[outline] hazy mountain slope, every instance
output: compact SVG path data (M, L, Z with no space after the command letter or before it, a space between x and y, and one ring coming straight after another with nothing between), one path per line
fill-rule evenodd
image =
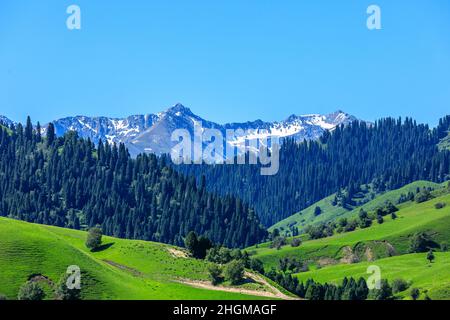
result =
M361 185L371 184L377 192L397 189L409 183L420 180L442 182L450 178L450 151L440 152L436 146L439 141L439 135L435 128L431 129L426 125L420 124L409 118L404 120L388 118L379 120L373 126L356 121L346 126L341 126L330 132L326 131L319 140L297 143L289 139L285 141L280 151L278 172L271 176L262 176L258 165L227 165L217 166L203 165L195 166L191 165L177 166L180 171L187 175L193 175L200 179L205 176L208 189L215 193L236 195L255 209L263 224L268 227L312 205L316 202L340 190L347 190L347 198L353 198Z
M359 201L365 202L365 203L347 208L332 204L336 194L334 194L317 202L305 209L275 224L267 230L272 231L276 228L280 230L281 234L290 233L290 228L297 227L300 233L306 226L329 221L335 221L340 218L356 216L361 208L368 212L383 206L388 202L395 204L402 194L406 195L409 192L415 192L417 188L430 188L435 189L442 188L442 185L436 183L425 181L416 181L398 189L382 193L378 193L371 192L367 194L362 198L358 198ZM319 207L321 211L320 215L316 216L314 213L315 207ZM375 197L371 200L369 199Z

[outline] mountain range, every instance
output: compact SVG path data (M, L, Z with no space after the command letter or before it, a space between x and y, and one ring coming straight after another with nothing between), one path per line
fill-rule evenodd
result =
M273 137L284 138L289 137L298 141L307 140L313 140L319 138L325 130L332 130L337 126L357 120L357 118L340 110L326 115L317 114L301 115L292 115L283 121L267 122L260 120L237 123L220 124L203 119L181 104L176 104L165 111L154 114L136 115L121 118L78 116L61 118L53 121L57 135L60 136L69 131L76 131L82 138L88 138L96 144L101 140L110 143L124 143L132 156L145 152L160 154L169 153L171 149L177 142L171 142L172 132L177 129L186 129L193 137L195 126L200 126L204 129L217 129L226 137L226 130L235 130L234 138L226 141L232 146L241 151L245 150L246 143L251 145L250 141L258 139ZM0 116L0 121L8 125L14 122L3 116ZM43 133L44 135L48 125L43 125ZM243 132L235 131L242 128Z

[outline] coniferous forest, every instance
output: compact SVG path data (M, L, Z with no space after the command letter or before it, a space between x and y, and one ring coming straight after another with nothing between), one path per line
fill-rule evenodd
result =
M260 222L269 226L327 196L342 189L346 190L345 196L350 200L362 184L371 183L377 191L393 190L415 180L445 181L449 176L450 151L437 149L438 142L447 135L450 124L450 115L439 121L439 125L433 129L407 118L406 120L387 118L370 125L363 122L355 122L326 133L317 141L305 141L298 143L289 139L285 140L280 152L280 170L276 176L261 176L259 168L254 165L210 165L172 166L168 157L143 154L132 160L124 144L114 145L101 142L96 146L88 139L81 139L74 131L56 138L53 125L49 125L46 136L42 138L39 124L34 128L29 118L25 126L0 127L0 173L2 177L0 187L0 215L28 221L77 229L101 225L106 234L125 238L151 240L180 245L189 231L194 231L209 238L216 243L232 247L248 246L266 238L266 232Z
M327 131L320 140L300 143L287 139L281 148L279 171L275 176L261 176L259 167L255 165L217 165L177 166L177 169L188 175L193 175L199 177L206 176L208 190L225 195L239 195L243 201L254 207L264 225L269 226L311 205L315 202L342 189L346 189L346 196L349 200L359 189L362 184L371 183L377 191L391 190L416 180L445 181L449 174L450 154L448 150L439 151L437 144L446 136L450 126L450 116L440 119L437 128L431 129L427 125L419 124L409 118L404 120L389 118L380 120L373 124L356 121L347 126L338 127L331 133Z
M254 244L266 237L266 232L259 222L253 210L233 196L219 197L207 192L205 179L198 182L193 178L186 178L167 165L168 158L143 154L132 160L123 144L118 146L100 142L96 147L91 141L79 138L75 132L70 132L61 137L56 137L53 125L49 125L46 136L42 138L40 124L34 128L29 117L25 125L0 126L0 215L32 222L76 229L101 225L105 234L124 238L150 240L183 246L185 236L191 231L204 235L216 243L232 247L242 247Z

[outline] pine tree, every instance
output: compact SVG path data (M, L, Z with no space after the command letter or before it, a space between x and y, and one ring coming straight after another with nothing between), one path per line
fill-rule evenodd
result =
M55 135L55 129L53 123L50 122L48 125L46 134L47 140L47 145L50 146L52 145L54 141L56 136Z
M431 248L427 254L427 261L428 259L431 264L434 261L435 257L432 249Z

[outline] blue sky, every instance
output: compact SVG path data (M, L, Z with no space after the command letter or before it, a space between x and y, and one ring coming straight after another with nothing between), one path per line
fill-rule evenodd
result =
M29 115L36 121L45 122L68 115L104 115L120 117L135 114L157 112L180 101L204 118L222 123L255 119L280 120L291 114L325 113L340 109L367 120L388 116L411 116L420 121L434 125L439 117L450 113L450 2L446 0L389 1L375 0L310 1L228 0L153 0L146 1L56 0L1 0L0 5L0 113L21 122ZM366 9L371 4L380 5L382 12L382 30L371 31L366 28ZM69 31L66 27L66 7L75 3L81 7L81 30Z

